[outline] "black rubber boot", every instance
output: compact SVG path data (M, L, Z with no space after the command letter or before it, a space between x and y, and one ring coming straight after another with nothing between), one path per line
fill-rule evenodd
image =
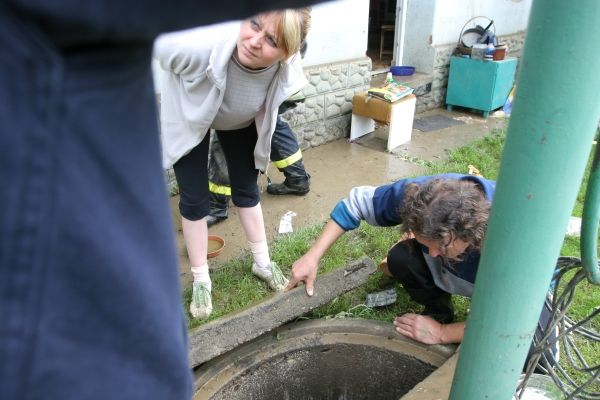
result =
M228 218L228 213L229 203L230 197L225 195L211 192L209 192L209 203L210 207L209 214L206 218L208 228L209 227L224 220Z
M307 194L310 190L310 177L306 177L304 178L286 178L283 183L277 184L269 184L267 187L267 193L274 195L295 195L302 196Z
M208 215L206 218L207 226L210 227L218 223L227 219L227 216L218 216Z

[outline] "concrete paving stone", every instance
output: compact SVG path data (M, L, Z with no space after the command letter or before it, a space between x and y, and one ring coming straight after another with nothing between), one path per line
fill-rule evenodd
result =
M387 306L395 303L397 299L397 293L396 288L391 288L386 290L378 292L372 293L368 293L366 297L365 305L370 308Z
M257 305L234 315L223 317L189 331L190 364L193 368L205 362L257 337L318 307L328 303L338 296L365 283L370 275L376 271L375 261L367 257L362 258L344 267L318 277L314 289L314 295L310 298L306 294L304 285L287 292L280 293Z

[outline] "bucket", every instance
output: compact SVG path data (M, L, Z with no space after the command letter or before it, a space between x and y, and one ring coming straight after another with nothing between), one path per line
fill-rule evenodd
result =
M223 250L225 245L225 241L222 237L215 235L209 235L208 238L208 251L207 258L212 258L218 256Z
M499 61L505 59L506 51L506 46L502 45L496 47L493 57L493 60Z
M471 50L474 44L479 43L478 41L483 37L489 34L495 38L495 24L491 18L484 16L477 16L468 20L463 26L460 32L457 45L458 53L465 55L471 55ZM471 23L478 19L482 19L487 20L487 27L485 28L479 25L474 26L476 27L466 28Z
M391 72L393 76L409 76L415 73L415 67L413 66L393 66L390 68L390 72Z

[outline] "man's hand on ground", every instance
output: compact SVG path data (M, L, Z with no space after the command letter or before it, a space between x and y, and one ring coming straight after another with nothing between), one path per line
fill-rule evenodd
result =
M306 292L308 296L312 296L313 294L314 283L316 279L318 265L318 261L313 260L306 254L293 264L291 276L289 280L289 283L286 288L286 291L295 288L300 282L304 282L306 286Z
M466 325L464 321L446 324L442 324L430 317L411 313L409 313L396 317L393 323L396 331L401 334L419 342L426 344L441 344L458 343L462 342Z
M444 326L430 317L411 313L408 313L403 315L396 317L393 324L397 332L414 340L426 344L438 344L442 343L442 327Z

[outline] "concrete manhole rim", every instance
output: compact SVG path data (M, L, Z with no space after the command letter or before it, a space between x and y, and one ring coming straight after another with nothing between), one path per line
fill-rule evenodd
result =
M306 320L287 324L206 363L196 370L196 385L197 393L201 390L205 395L217 393L229 382L244 374L248 370L291 352L323 346L346 344L353 345L363 345L393 352L402 353L428 364L438 367L444 363L456 350L456 346L451 345L445 346L438 345L432 346L424 345L395 333L391 323L364 319L330 319Z

